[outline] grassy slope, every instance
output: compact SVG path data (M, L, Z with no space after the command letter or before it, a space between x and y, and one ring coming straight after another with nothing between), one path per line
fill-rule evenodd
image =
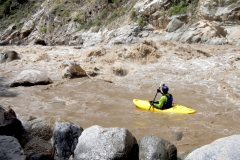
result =
M58 15L64 18L72 20L80 24L78 29L88 29L93 26L97 26L94 28L98 29L109 24L115 20L129 13L129 12L137 0L127 1L129 0L111 0L113 1L105 0L73 0L69 1L65 0L53 0L48 3L48 5L52 15L54 16ZM15 23L17 28L21 28L24 22L24 18L30 18L32 14L34 14L40 7L44 0L40 0L36 1L32 0L0 0L0 30L2 31L6 29L10 24Z

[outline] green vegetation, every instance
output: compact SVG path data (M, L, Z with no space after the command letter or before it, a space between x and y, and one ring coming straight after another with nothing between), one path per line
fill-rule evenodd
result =
M103 9L100 13L99 18L101 18L101 19L107 16L107 12L109 12L105 9Z
M41 32L45 34L46 32L47 34L47 27L43 26L41 29Z
M142 26L146 26L147 25L147 21L142 17L141 17L137 19L138 24Z
M97 6L102 6L104 7L100 10L95 10L93 4L93 8L89 9L91 10L86 10L83 12L80 11L73 19L76 22L80 24L79 29L85 29L87 30L91 28L92 27L99 28L95 30L97 30L104 26L108 25L109 24L126 13L126 8L122 6L128 2L128 0L99 0L98 4L96 4L95 8L97 8ZM89 0L87 2L89 3L93 1Z
M187 9L187 3L184 1L180 1L180 3L177 3L172 6L168 11L168 15L170 16L180 14L186 13Z
M26 18L33 13L35 13L36 9L36 7L39 7L39 5L37 5L35 6L36 3L40 3L44 1L45 0L38 0L37 2L30 0L0 0L0 22L1 20L0 26L0 30L3 30L7 28L10 24L15 23L16 25L16 29L17 29L21 28L22 24L22 23L19 22L24 18Z
M52 14L60 16L66 18L64 17L69 17L70 13L70 12L63 3L62 5L59 5L54 8L56 9L53 9Z
M227 0L227 5L231 5L231 4L239 2L239 0L229 0L228 2Z
M134 21L137 21L137 14L135 10L131 10L130 14L130 18Z
M148 18L140 17L142 16L138 17L135 10L131 10L130 13L130 17L132 21L133 19L133 21L138 23L138 24L142 26L146 26L148 24L147 19Z

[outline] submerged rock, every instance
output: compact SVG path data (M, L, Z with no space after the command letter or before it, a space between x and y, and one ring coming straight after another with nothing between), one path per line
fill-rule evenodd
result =
M0 59L0 63L9 62L15 60L20 59L20 58L17 52L10 50L4 50L1 52Z

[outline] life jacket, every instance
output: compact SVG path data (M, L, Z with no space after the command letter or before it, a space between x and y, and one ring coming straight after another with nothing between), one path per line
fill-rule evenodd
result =
M172 107L173 100L173 96L170 94L165 94L167 95L163 95L167 97L167 102L163 105L162 109L167 109Z

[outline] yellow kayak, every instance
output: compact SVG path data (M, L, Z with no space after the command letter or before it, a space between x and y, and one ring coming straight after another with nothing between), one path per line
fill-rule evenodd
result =
M188 114L192 114L196 112L196 110L192 109L182 105L178 104L173 104L173 107L168 109L165 109L163 110L152 107L150 108L150 104L149 100L143 100L137 99L133 99L133 103L134 103L136 107L144 110L149 110L149 107L150 109L150 111L156 112L169 113L173 113Z

